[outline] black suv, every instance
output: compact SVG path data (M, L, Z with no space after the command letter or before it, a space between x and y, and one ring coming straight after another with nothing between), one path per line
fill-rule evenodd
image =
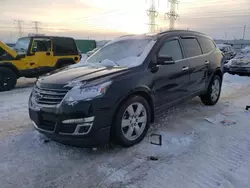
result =
M93 147L114 140L124 146L131 146L141 141L147 133L150 123L154 121L155 115L167 107L192 97L199 96L205 105L215 105L219 99L223 74L223 68L224 58L222 53L216 46L213 40L204 34L190 31L174 30L164 32L154 35L126 36L111 41L90 57L83 63L69 66L53 73L38 80L31 94L29 101L29 111L30 117L36 129L56 141L67 144Z

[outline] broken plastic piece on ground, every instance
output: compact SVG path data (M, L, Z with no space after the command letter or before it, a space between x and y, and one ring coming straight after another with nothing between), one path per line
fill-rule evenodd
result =
M157 141L154 141L156 140L149 142L154 145L158 145L161 146L162 144L162 136L159 134L154 134L154 133L150 135L150 136L152 140L152 136L153 137L157 138Z
M47 143L51 141L48 139L46 139L42 142Z
M221 123L228 126L236 124L238 122L231 120L225 120L227 119L223 120L222 119Z
M204 119L210 123L215 124L215 123L212 119L208 118L206 118Z
M149 157L148 158L148 159L153 161L157 161L159 158L155 156L151 156Z

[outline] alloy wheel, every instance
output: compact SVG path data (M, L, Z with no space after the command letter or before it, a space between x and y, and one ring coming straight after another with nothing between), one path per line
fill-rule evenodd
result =
M220 84L219 80L215 79L212 85L212 89L211 96L212 101L216 101L218 99L220 92Z
M121 126L122 132L125 138L131 141L135 140L141 136L145 129L147 122L147 112L143 104L136 102L137 103L133 103L130 105L128 107L125 111L122 117Z

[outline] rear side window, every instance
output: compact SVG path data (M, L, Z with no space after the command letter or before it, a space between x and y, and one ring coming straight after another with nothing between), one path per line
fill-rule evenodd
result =
M51 51L51 40L49 39L34 39L32 47L32 52L46 52Z
M198 38L199 41L203 52L205 54L210 52L214 50L216 47L213 41L210 39L203 37Z
M168 41L164 43L160 50L158 54L158 56L168 56L172 57L174 61L176 61L182 59L183 59L183 55L181 50L180 45L178 40L170 40L172 41Z
M187 58L201 55L202 53L200 46L197 40L198 39L192 38L184 38L183 40L182 38L183 47Z
M59 56L62 55L78 55L78 51L76 46L74 40L69 38L56 38L53 40L53 44L54 54Z

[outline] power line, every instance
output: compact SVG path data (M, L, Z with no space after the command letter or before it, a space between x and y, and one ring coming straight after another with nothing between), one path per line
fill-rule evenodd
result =
M39 27L40 22L36 21L31 22L34 24L33 30L34 29L36 34L39 34L39 29L41 29L41 27Z
M17 22L17 27L19 35L19 37L22 37L22 26L23 20L14 20L15 25Z
M246 26L247 25L244 25L243 36L243 41L245 38Z
M149 31L150 33L154 33L157 32L157 28L156 19L157 18L159 13L157 11L155 5L155 0L151 0L151 4L150 9L146 11L147 14L149 18Z
M167 15L169 19L169 28L170 30L174 29L175 21L179 16L176 11L176 7L179 3L179 1L177 0L168 0L168 1L170 4L170 11L164 15Z

